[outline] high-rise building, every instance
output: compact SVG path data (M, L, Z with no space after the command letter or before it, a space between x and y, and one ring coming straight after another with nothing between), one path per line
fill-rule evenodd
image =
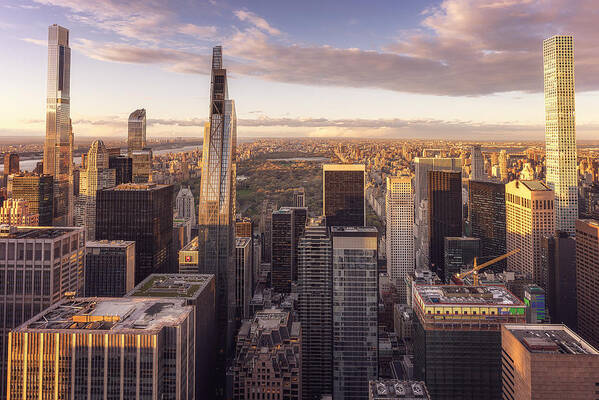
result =
M141 184L123 184L118 186L98 191L96 203L96 240L128 240L135 241L135 282L138 283L152 273L159 272L170 272L173 234L173 185Z
M215 317L215 284L213 275L197 274L153 274L137 285L126 297L132 298L143 297L184 300L187 306L192 306L194 310L193 324L195 322L195 387L196 399L209 398L214 398L215 358L216 354L215 343L216 338ZM165 395L164 398L173 398Z
M131 241L115 240L113 241L86 241L85 273L84 296L89 297L122 297L135 286L135 242Z
M553 190L555 197L555 226L557 230L575 234L575 222L578 217L578 183L575 120L575 91L574 80L573 37L564 35L555 35L543 41L544 90L545 100L546 175L547 185Z
M9 399L26 398L114 398L195 399L195 359L194 347L196 334L193 310L183 299L145 298L76 298L60 302L13 330L9 335L9 354L8 389Z
M298 188L294 189L293 194L294 198L293 199L293 203L294 207L306 207L305 190L302 186Z
M20 172L20 168L19 157L18 153L11 152L7 152L4 156L4 168L3 172L4 176L4 184L7 185L7 179L8 175L13 174Z
M277 309L271 309L257 312L253 319L244 321L237 336L236 353L232 369L233 381L232 400L243 400L255 398L266 399L279 399L298 400L302 399L302 371L301 367L302 347L302 335L300 323L294 321L291 313Z
M135 150L131 152L130 156L132 160L132 182L137 183L147 183L151 181L152 166L152 162L153 154L151 149L147 148L142 150Z
M69 30L55 24L49 27L48 36L48 70L47 93L46 122L46 132L43 162L44 173L54 177L54 211L53 216L55 225L68 226L72 224L73 202L72 178L73 172L73 135L70 114L70 70L71 50L69 46Z
M471 232L471 236L480 239L480 248L482 257L493 258L506 253L506 216L505 185L499 182L481 181L470 180L468 183L469 187L468 193L469 197L468 205L469 209L468 217ZM502 260L488 268L498 273L506 269L506 261Z
M501 182L506 183L507 183L508 179L508 158L506 150L501 150L499 154L499 164L500 176Z
M547 275L546 295L550 318L552 323L558 323L567 325L571 329L576 329L577 325L576 262L576 240L566 232L557 232L556 237L544 237L542 243L542 272Z
M128 153L130 156L133 151L144 150L146 147L146 109L137 109L130 114L128 121Z
M297 280L298 258L298 242L300 237L304 234L307 215L307 208L282 207L278 210L273 212L272 217L272 226L271 230L272 238L271 280L273 289L279 293L291 293L291 283Z
M9 331L70 294L75 293L81 294L83 287L83 281L85 250L82 246L84 235L83 228L30 227L31 228L2 227L0 231L0 317L0 368L0 376L6 377L8 338ZM0 379L0 398L6 398L6 379Z
M416 317L414 321L414 377L425 382L432 399L447 400L478 399L501 400L501 324L506 323L525 323L525 305L503 286L471 286L415 285L414 290L414 302L413 306Z
M431 399L425 384L420 381L404 381L393 379L377 379L369 382L369 400L429 400Z
M236 220L235 231L236 237L245 237L252 238L253 234L253 223L250 217L245 217L243 218L239 217Z
M597 384L599 380L599 352L569 328L563 325L536 324L504 324L501 329L502 358L501 362L503 399L524 400L540 400L557 399L580 400L597 398Z
M277 204L271 200L265 199L262 204L262 209L260 222L259 226L262 244L262 262L267 263L271 262L272 251L271 247L272 243L272 214L277 208Z
M79 194L76 199L75 220L75 226L84 226L86 234L86 240L95 240L96 218L96 195L99 190L115 186L116 179L115 170L109 168L109 158L107 149L101 140L95 140L90 147L86 159L86 168L80 172Z
M298 250L298 259L299 263L298 274L299 297L298 306L299 319L302 326L302 363L303 399L308 400L318 398L325 394L332 394L332 384L333 380L332 371L333 333L332 292L333 279L332 262L332 242L327 228L322 220L312 222L307 226L304 235L299 239Z
M525 286L523 300L526 306L526 322L532 324L549 323L549 316L547 310L545 290L536 284L530 284Z
M519 252L509 257L507 261L507 269L511 271L523 273L535 283L544 288L546 287L542 271L542 241L544 237L554 235L554 195L552 190L541 181L516 181L508 182L506 186L506 251L509 252L519 248Z
M386 241L387 273L399 290L399 296L400 302L404 303L406 295L404 282L405 276L413 272L415 268L414 245L414 199L412 187L412 179L408 176L398 176L396 177L387 177L386 186Z
M444 281L446 280L444 269L444 243L445 237L453 237L462 236L462 202L461 173L459 172L433 170L428 172L429 232L429 255L431 270L435 271L440 278Z
M235 210L236 188L236 163L237 121L234 101L228 98L227 70L223 68L221 45L213 48L212 60L209 120L204 130L202 169L198 210L199 240L199 272L214 274L216 279L217 303L217 317L219 345L223 355L230 352L233 346L235 313L235 305L233 301L233 281L235 266Z
M415 195L415 221L414 230L415 242L414 249L416 260L416 268L423 270L430 268L429 242L429 190L428 171L461 171L462 161L458 158L432 158L416 157L414 161L415 169L414 187Z
M32 210L30 209L28 201L20 199L17 200L13 199L6 199L0 208L0 224L20 226L39 226L39 214L34 214Z
M596 315L599 315L599 298L597 294L599 291L599 221L591 219L582 219L576 221L576 271L577 315L578 321L577 328L577 332L594 346L599 347L599 320Z
M327 226L365 226L366 222L365 183L365 165L361 164L323 164L323 215L325 216Z
M119 185L123 183L130 183L133 181L132 174L133 167L132 162L132 158L124 155L109 155L109 168L115 170L115 185Z
M487 175L485 172L484 161L484 157L481 151L481 145L473 145L471 151L471 171L470 180L482 180L486 179Z
M444 272L445 282L450 283L453 276L461 271L461 269L472 266L475 258L480 256L480 239L469 237L445 237L444 246Z
M378 250L377 229L373 227L331 227L333 246L333 399L364 399L368 394L368 381L378 378L378 281L377 254Z
M27 173L21 173L9 176L7 192L9 198L26 200L32 213L39 215L39 226L52 226L54 205L53 207L54 197L53 193L54 187L52 175L35 175Z
M235 283L235 301L237 309L236 314L239 319L246 319L251 317L249 310L249 304L253 294L252 292L253 286L253 272L252 255L253 251L251 238L245 237L236 237L236 260Z
M199 269L199 251L198 236L192 238L190 242L179 251L178 256L178 272L183 274L197 273Z
M194 202L194 197L189 187L181 187L176 197L176 203L177 217L191 220L192 225L196 225L196 214Z

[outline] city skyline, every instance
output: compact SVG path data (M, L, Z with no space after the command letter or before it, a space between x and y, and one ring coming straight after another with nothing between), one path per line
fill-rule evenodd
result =
M13 79L7 83L10 101L0 107L0 135L41 135L43 131L43 77L46 71L44 31L49 24L58 23L70 30L73 51L72 110L74 136L125 136L129 110L141 107L149 109L148 136L200 136L206 117L199 111L208 106L208 96L197 96L208 91L207 73L211 46L222 43L236 89L230 94L245 106L239 112L240 137L273 136L420 138L453 138L476 134L476 139L513 139L519 136L540 140L543 136L543 75L541 51L543 39L555 34L573 34L576 44L578 139L591 139L599 123L594 114L597 87L592 39L595 28L590 16L591 2L571 2L566 6L545 7L541 2L477 2L454 0L382 4L378 11L359 4L327 5L304 4L299 11L296 5L228 3L172 4L168 7L155 3L131 4L115 0L100 8L90 1L70 2L38 0L30 2L9 2L0 9L0 30L6 33L1 41L20 63L0 62ZM140 76L152 84L140 89ZM115 92L128 92L127 96L112 97ZM367 22L374 18L378 21L375 28Z

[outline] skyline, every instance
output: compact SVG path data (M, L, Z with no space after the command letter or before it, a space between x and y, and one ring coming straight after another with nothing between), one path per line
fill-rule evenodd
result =
M540 2L447 0L442 2L389 2L378 11L357 2L343 4L305 4L301 5L236 2L188 4L184 2L172 3L169 9L157 2L105 1L101 7L92 1L37 0L30 2L8 2L0 8L0 41L14 57L2 59L0 65L12 78L6 85L8 94L0 104L0 136L18 135L43 136L44 126L44 93L47 68L47 26L56 23L71 30L72 64L72 111L74 136L122 137L126 135L127 117L136 107L148 109L148 137L201 137L208 110L209 60L211 45L223 44L226 64L231 66L232 97L244 106L239 111L239 137L273 136L356 137L450 139L473 135L476 140L513 140L524 137L531 140L543 140L543 99L542 40L554 34L569 33L574 35L577 106L577 137L588 141L599 128L599 119L595 119L598 70L594 70L592 5L590 1L565 2L561 1Z

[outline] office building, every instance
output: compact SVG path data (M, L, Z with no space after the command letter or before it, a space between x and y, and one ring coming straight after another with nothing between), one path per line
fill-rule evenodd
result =
M546 283L543 278L541 250L543 237L553 236L555 232L554 223L554 195L552 190L541 181L511 181L506 186L506 252L517 249L521 250L507 259L507 267L509 271L520 272L524 274L541 287L546 287Z
M302 186L293 190L293 206L296 207L307 207L306 205L305 190Z
M122 184L115 187L98 191L97 195L96 240L126 240L135 241L135 282L138 283L152 273L159 272L170 272L171 262L173 219L173 185L141 184Z
M262 206L261 217L259 226L261 238L262 246L262 262L267 263L271 262L272 251L271 247L272 243L272 216L273 212L277 209L277 204L270 200L267 199L263 201Z
M444 269L444 241L445 237L456 237L462 235L462 202L461 173L459 172L433 170L428 172L428 178L429 226L429 257L431 269L444 281L446 280Z
M297 280L298 258L298 242L300 237L304 234L307 215L307 208L282 207L278 210L273 212L272 217L272 225L271 229L272 241L271 277L273 289L279 293L291 293L291 282Z
M546 299L551 321L552 323L565 324L571 329L576 329L577 325L577 304L576 300L577 296L576 267L576 240L566 232L557 232L555 237L552 236L543 238L541 251L542 253L542 270L547 276Z
M84 235L82 228L65 228L43 227L20 228L2 226L0 230L0 376L6 377L8 338L8 332L66 296L75 293L82 294L85 250L82 246ZM0 397L6 398L6 379L0 379Z
M130 156L132 160L131 164L132 166L132 183L146 183L151 182L152 164L153 153L151 149L144 149L142 150L135 150L131 152Z
M304 235L299 239L298 248L298 276L299 296L298 309L299 319L302 326L302 364L303 396L305 400L318 398L324 394L331 394L333 378L332 374L333 328L332 297L333 299L332 241L323 220L311 222L306 228Z
M500 178L502 183L507 183L509 178L508 171L508 158L506 150L501 150L499 154L499 162Z
M499 182L481 181L469 180L468 194L469 198L468 205L469 210L468 217L471 232L471 236L480 239L480 250L481 256L490 259L506 253L506 218L505 185ZM504 271L508 261L502 260L497 263L489 267L489 269L498 272Z
M243 217L237 217L235 227L235 231L236 237L245 237L252 238L253 227L253 223L251 218L247 217L241 218Z
M133 178L132 177L132 158L124 155L109 155L109 169L115 170L115 185L119 185L123 183L131 183Z
M415 171L414 185L415 197L415 221L414 230L415 242L414 249L416 260L416 269L430 269L429 240L430 235L429 228L429 180L428 175L429 171L461 171L462 163L461 159L457 158L431 158L417 157L414 159Z
M195 208L194 197L189 187L181 187L176 197L176 213L178 218L189 219L192 225L196 226L196 213Z
M451 283L453 276L458 273L464 268L471 268L475 258L480 257L480 239L469 237L446 237L444 243L444 269L445 283Z
M526 323L534 324L549 323L549 315L547 310L545 290L537 285L535 284L530 284L525 286L523 300L526 307Z
M595 347L599 347L599 299L597 295L599 291L599 222L591 219L582 219L576 221L576 267L577 303L578 333Z
M110 241L86 241L85 245L86 251L84 281L84 296L89 297L121 297L134 288L135 282L135 242L131 241L118 240Z
M48 27L48 70L47 85L46 130L43 161L43 173L54 177L54 200L53 225L60 226L68 226L72 224L73 202L72 178L73 172L73 134L70 115L70 70L71 50L69 46L69 30L55 24Z
M415 285L413 306L416 317L414 321L414 377L425 382L432 399L444 400L449 399L486 399L490 400L501 399L501 325L505 323L525 323L525 306L521 301L502 286L441 286Z
M365 165L361 164L323 164L323 215L325 216L327 226L365 226L366 222L365 185Z
M176 257L177 252L187 245L192 238L192 227L191 220L189 219L173 218L173 252Z
M400 302L405 302L406 292L403 283L405 276L413 272L415 268L414 245L414 199L412 187L412 179L408 176L400 176L396 177L387 177L386 186L386 241L387 273L399 290Z
M195 273L199 273L199 250L198 237L196 236L186 245L178 252L178 272L188 274Z
M253 294L253 272L252 255L253 251L251 238L245 237L236 237L236 259L235 282L235 301L237 309L236 314L239 319L246 319L251 317L249 310L249 304Z
M196 399L207 398L212 398L215 391L214 383L215 373L216 340L215 317L215 284L213 275L197 274L152 274L133 289L126 297L133 298L139 297L146 298L184 300L186 306L193 306L193 320L195 324L195 379L194 377Z
M573 36L555 35L543 41L544 92L545 98L546 179L548 187L553 190L555 198L555 230L565 231L571 234L575 233L575 222L578 217L578 184L575 113L574 61Z
M480 145L473 145L471 149L471 169L470 180L484 180L487 178L487 174L485 172L484 161L484 157L482 153Z
M129 114L128 125L128 139L127 143L128 147L128 153L130 156L132 152L146 149L146 109L138 109Z
M333 399L364 399L368 394L368 381L378 378L378 298L377 239L378 233L375 227L331 227L333 246Z
M39 215L39 226L52 226L53 218L53 204L54 200L53 189L53 177L50 175L36 175L25 173L14 174L8 177L8 186L7 190L9 198L26 200L32 213Z
M25 226L39 226L39 214L34 214L32 210L30 209L28 201L20 199L17 200L13 199L6 199L0 208L0 224L6 225Z
M11 152L7 152L4 156L4 168L3 172L4 176L4 186L7 182L8 175L14 174L20 172L20 164L19 160L20 160L18 153Z
M429 400L431 399L425 384L420 381L405 381L393 379L377 379L369 382L369 400L420 400Z
M86 235L86 240L95 240L96 221L96 195L99 190L115 186L116 179L115 170L109 168L109 155L106 147L101 140L95 140L90 147L85 160L85 169L80 171L79 195L77 196L75 214L75 226L84 226Z
M232 400L243 400L255 398L266 399L281 399L298 400L302 399L302 372L301 368L302 346L302 337L301 326L299 322L294 321L291 313L276 308L257 312L253 319L244 321L237 336L235 357L232 369L233 381Z
M195 369L194 344L196 335L193 308L181 299L132 298L76 298L60 302L13 330L9 335L9 361L8 381L9 399L28 398L109 398L195 399Z
M599 381L599 352L565 325L531 324L506 324L501 327L502 359L502 390L504 399L523 400L554 400L565 399L572 400L595 399L597 395L597 385Z

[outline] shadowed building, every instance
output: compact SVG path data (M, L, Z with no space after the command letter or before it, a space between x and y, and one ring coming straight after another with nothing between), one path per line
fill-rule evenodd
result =
M272 286L277 293L291 293L291 281L296 281L298 264L297 259L299 238L304 234L307 214L307 208L284 207L272 213L272 245L271 276Z
M599 301L597 294L599 291L599 221L591 219L581 219L576 221L576 258L577 314L578 321L577 328L581 336L591 343L595 347L599 346Z
M365 199L364 195L365 189L365 165L361 164L323 164L323 214L326 219L326 223L328 227L335 226L365 226L366 222Z
M119 297L123 296L133 288L135 284L135 242L131 241L113 240L115 241L86 241L85 276L84 295L87 297Z

